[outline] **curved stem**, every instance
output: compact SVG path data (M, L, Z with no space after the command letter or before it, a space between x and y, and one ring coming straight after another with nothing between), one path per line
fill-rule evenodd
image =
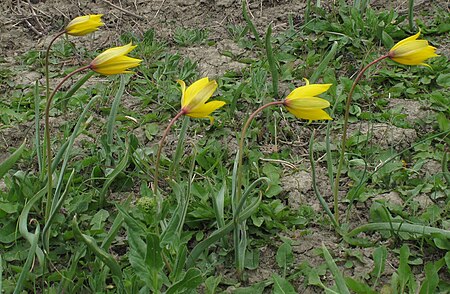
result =
M275 101L267 103L260 107L251 114L244 125L241 134L238 150L238 161L236 173L236 182L234 199L232 199L233 203L235 225L233 237L234 237L234 242L235 258L236 268L238 276L242 278L242 272L243 274L245 256L246 240L246 234L244 222L239 220L240 218L239 214L243 206L243 203L241 203L242 193L242 166L243 152L246 134L249 127L255 116L263 110L271 106L276 105L281 105L285 103L284 99L283 101Z
M160 158L165 139L167 136L171 128L178 118L182 117L181 116L186 114L186 112L183 108L171 121L165 130L160 141L156 157L154 178L153 189L154 194L156 195L158 188L158 184L159 168Z
M48 187L46 208L45 213L45 221L47 222L50 212L52 197L52 156L50 139L49 118L49 114L52 101L54 96L63 84L67 80L77 73L90 68L90 64L86 66L82 67L75 70L62 79L49 96L48 95L45 111L45 131L44 129L45 135L46 148L47 160L47 179L48 179L47 183Z
M337 169L336 174L333 192L334 202L334 216L339 225L338 197L339 187L340 178L344 159L348 128L349 112L353 94L357 84L362 77L366 70L371 66L379 62L380 61L389 57L389 55L384 55L366 65L358 74L353 83L346 101L343 130L341 145L341 150Z
M282 101L276 101L270 102L260 107L251 114L247 120L241 132L240 143L239 141L238 152L238 164L236 176L237 178L236 184L237 182L236 189L236 200L238 204L239 202L241 197L242 173L242 167L243 151L246 134L247 130L249 127L252 121L257 114L263 110L271 106L276 105L282 105L286 102L284 100Z
M45 62L45 69L46 87L46 98L47 100L50 94L49 77L49 56L51 47L56 40L62 35L65 34L65 31L61 31L63 32L58 33L50 42L48 46L46 51Z

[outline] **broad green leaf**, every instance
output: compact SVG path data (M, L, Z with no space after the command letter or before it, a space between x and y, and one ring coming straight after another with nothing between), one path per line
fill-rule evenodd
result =
M442 73L437 77L436 82L439 86L444 87L450 87L450 73Z
M274 283L273 292L275 294L293 294L297 293L292 285L285 279L281 277L276 274L275 273L272 277Z
M203 279L202 275L200 270L196 268L190 268L186 273L183 278L183 279L179 281L174 284L167 290L166 294L185 293L190 290L193 290L197 288L197 286L201 284Z
M427 294L436 293L436 289L439 283L439 278L438 271L440 270L435 267L435 263L431 262L425 265L425 279L422 284L422 286L420 289L419 294Z
M285 269L292 263L293 259L292 247L289 243L285 242L278 249L276 255L276 259L277 263L280 268Z
M216 290L222 279L222 276L213 277L215 276L209 276L205 281L205 294L213 294L217 293L217 290Z
M371 273L371 275L376 277L375 285L377 284L378 280L384 272L387 255L387 251L385 246L381 246L377 248L376 248L373 253L374 268Z

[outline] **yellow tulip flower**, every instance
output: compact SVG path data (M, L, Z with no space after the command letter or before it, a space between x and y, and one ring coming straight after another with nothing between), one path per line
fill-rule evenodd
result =
M68 35L77 36L81 36L86 35L99 29L99 27L104 25L101 18L104 14L95 14L97 15L92 15L80 16L75 18L66 26L65 31Z
M184 81L178 80L178 82L182 88L182 95L181 102L182 110L183 114L195 118L209 118L212 123L213 119L210 115L212 112L225 105L226 103L222 101L213 101L206 103L215 91L217 88L217 82L214 80L208 81L210 80L206 77L195 82L186 89L186 85Z
M309 80L306 80L307 84L292 91L285 99L283 104L284 104L288 111L298 118L302 119L313 120L333 120L323 109L329 107L330 103L326 100L321 98L314 97L328 90L332 84L309 84Z
M134 49L136 45L133 46L131 42L129 44L122 46L111 48L106 50L100 54L90 63L89 68L98 73L105 75L111 75L125 73L133 73L127 69L139 66L142 60L140 59L132 58L126 55Z
M420 30L418 33L402 40L393 46L389 52L388 57L398 63L406 65L421 65L430 66L424 62L426 59L438 56L435 52L436 48L429 45L427 40L416 40L420 35Z

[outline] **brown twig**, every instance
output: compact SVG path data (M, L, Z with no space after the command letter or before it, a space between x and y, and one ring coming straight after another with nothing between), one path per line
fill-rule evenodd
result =
M165 2L165 0L163 0L161 3L161 4L158 9L156 13L153 18L154 20L156 18L163 6Z
M30 1L31 0L27 0L29 1L27 2L31 13L34 19L38 25L40 29L41 32L45 32L45 30L40 21L35 11L33 6Z
M137 18L144 20L147 19L144 17L139 15L125 9L112 3L107 0L103 0L101 1L123 12Z

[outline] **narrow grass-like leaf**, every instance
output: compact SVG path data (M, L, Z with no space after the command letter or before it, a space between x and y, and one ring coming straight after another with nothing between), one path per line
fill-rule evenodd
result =
M316 178L315 161L313 153L314 134L313 132L310 139L309 148L309 156L311 167L312 180L312 184L314 192L320 203L322 207L329 217L333 225L336 230L339 230L339 226L338 222L335 218L328 205L322 196L317 186Z
M126 79L125 75L120 75L120 84L113 101L111 107L106 127L107 134L106 135L106 146L104 146L110 150L106 150L107 154L106 153L107 158L106 165L113 165L114 159L109 146L113 146L113 135L116 119L117 114L121 99L124 93L126 83Z
M218 240L222 238L227 234L232 231L235 227L235 223L239 223L242 222L252 215L258 208L261 201L261 196L252 203L246 207L238 217L238 219L231 221L221 228L213 232L209 237L197 244L191 252L190 256L189 256L186 264L188 268L193 267L197 258L199 257L202 252L208 248Z
M19 277L17 281L16 282L16 286L13 293L17 294L21 293L22 290L24 285L25 280L30 271L31 266L34 259L35 254L37 254L37 246L40 234L40 228L39 224L37 224L35 233L33 234L30 233L30 237L29 241L31 246L29 250L27 258Z
M225 224L224 213L224 202L226 187L226 181L223 181L222 187L215 197L213 194L213 200L212 198L213 206L214 210L218 228L222 228Z
M443 237L450 239L450 231L433 227L426 226L422 225L405 223L385 222L386 223L372 223L363 225L354 229L346 235L350 237L354 236L362 232L371 231L387 230L389 231L394 230L398 232L402 232L414 234L417 234L421 236L430 236L433 234L439 234Z
M24 141L19 148L14 151L11 155L2 162L0 164L0 179L9 171L20 158L22 154L22 153L25 149L26 144L26 140L24 140Z
M53 160L52 164L52 170L56 169L56 167L60 162L63 156L64 156L59 176L55 190L54 195L54 200L52 204L52 212L56 211L56 205L59 200L60 191L61 191L63 184L66 169L69 162L72 151L73 146L76 139L82 131L81 127L84 121L84 119L90 108L99 96L95 96L88 102L79 116L77 122L74 127L71 135L64 145L60 149L60 150L57 154Z
M276 61L273 51L272 47L271 38L272 30L272 26L270 23L267 29L265 40L266 50L266 51L269 67L271 73L274 98L278 100L279 94L278 86L279 82L279 78Z
M116 260L109 254L98 246L95 240L90 236L86 235L82 233L78 226L77 219L75 216L72 221L72 228L74 233L74 237L79 241L84 243L101 261L109 267L113 275L118 278L117 282L121 283L122 279L122 272L120 267Z
M306 5L306 6L304 14L305 23L308 23L310 21L311 17L311 0L307 0Z
M87 246L83 245L82 246L78 246L74 254L72 252L72 256L69 263L70 265L67 271L65 272L64 277L61 281L57 293L70 293L69 288L69 286L73 292L73 282L78 273L78 263L81 258L85 255L86 251L86 247Z
M52 162L52 171L54 171L61 161L63 159L60 171L55 190L54 192L49 215L53 215L52 220L47 222L44 227L43 232L43 242L44 250L48 252L49 240L49 234L53 220L53 218L57 213L65 200L60 200L61 196L61 191L64 182L65 172L72 154L72 149L76 138L81 134L82 130L80 130L84 121L84 119L90 108L95 101L98 96L95 96L89 101L78 118L77 122L74 127L72 133L67 141L61 147L59 151L55 157ZM70 184L66 182L66 188L64 193L68 193L68 188Z
M317 68L311 76L309 80L312 84L316 82L318 79L323 73L328 66L331 60L333 60L336 54L338 47L338 42L335 41L332 46L330 50L327 54L323 59Z
M408 3L408 16L409 30L412 31L414 30L414 0L409 0Z
M170 164L169 173L170 177L178 182L180 179L179 170L180 164L179 164L184 151L185 142L185 138L190 121L190 119L188 116L184 116L180 132L178 136L177 145L173 161L171 165Z
M193 290L197 288L197 286L201 284L203 279L202 274L200 270L196 268L189 268L186 273L182 279L174 284L167 290L166 294L185 293L186 293Z
M187 254L187 247L183 244L177 251L175 264L173 267L173 269L170 274L170 277L172 281L178 281L184 268L186 264Z
M19 229L20 234L30 243L31 247L33 247L33 243L35 239L36 235L29 232L28 229L28 218L29 212L35 203L39 200L46 194L47 189L48 188L44 187L29 200L25 205L19 217L18 223ZM39 262L42 266L44 263L44 254L40 248L36 246L35 252Z
M335 263L332 257L327 249L323 243L322 244L322 248L324 255L325 260L334 278L335 282L340 294L350 294L350 293L349 289L348 289L341 271L340 270Z
M247 200L250 195L250 194L256 187L259 183L264 181L268 184L270 183L270 179L266 177L261 177L256 180L252 182L252 184L248 187L247 188L243 194L241 199L234 213L234 218L237 219Z
M77 92L82 85L86 83L88 79L96 73L93 71L88 71L82 78L78 79L78 81L68 90L64 96L60 101L63 110L67 110L67 107L69 99Z
M124 221L124 218L122 214L118 213L115 218L106 238L102 241L101 248L106 251L108 250L118 233L121 228Z
M35 127L35 145L38 162L39 172L40 175L44 175L43 170L43 154L41 153L41 149L40 128L41 124L40 123L40 109L39 107L41 98L39 94L39 85L38 81L35 82L34 93L34 103L35 121L34 119Z
M275 294L293 294L297 293L292 285L284 278L276 274L273 274L272 278L274 283L273 292Z
M3 293L2 289L3 273L3 265L2 256L0 253L0 293Z
M442 170L443 174L448 186L450 186L450 172L448 166L448 153L446 152L445 151L443 156L442 163Z
M75 170L72 170L72 171L68 178L66 188L64 191L56 204L55 209L52 209L42 232L44 237L43 240L43 246L46 251L48 251L49 246L48 241L47 230L49 233L49 231L54 220L54 218L57 214L57 213L64 202L68 194L70 185L75 174Z
M242 9L243 17L253 34L254 35L257 46L262 49L263 47L263 45L258 32L257 32L256 28L253 23L248 14L247 5L246 0L243 0L242 3Z
M127 148L123 157L121 160L114 169L106 178L105 182L101 191L100 190L99 199L99 205L100 207L104 207L105 203L106 195L110 186L118 175L129 165L130 150L132 149L127 144Z

